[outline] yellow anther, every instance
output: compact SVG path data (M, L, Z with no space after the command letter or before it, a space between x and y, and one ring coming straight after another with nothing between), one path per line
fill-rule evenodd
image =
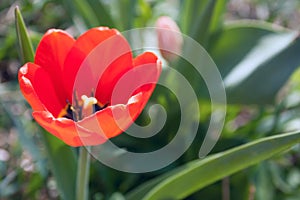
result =
M98 101L97 100L95 97L87 97L86 95L82 95L81 98L83 104L82 105L82 116L85 117L90 115L94 113L94 109L93 105L97 104Z

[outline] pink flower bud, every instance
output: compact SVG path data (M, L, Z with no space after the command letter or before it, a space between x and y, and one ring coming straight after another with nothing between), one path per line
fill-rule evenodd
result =
M156 22L156 29L158 40L158 46L160 50L162 56L168 61L173 61L177 59L181 52L183 40L180 30L175 21L171 18L167 16L160 16Z

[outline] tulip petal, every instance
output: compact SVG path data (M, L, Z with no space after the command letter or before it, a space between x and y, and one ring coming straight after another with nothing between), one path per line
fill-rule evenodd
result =
M110 86L115 78L117 76L123 73L132 67L132 54L129 45L125 39L117 30L104 27L97 28L94 28L89 30L78 38L66 59L65 63L64 76L65 84L67 88L68 96L72 97L74 87L79 96L84 94L90 96L92 89L96 89L99 81L99 79L101 83L105 82L105 86ZM102 104L106 104L109 100L111 92L110 91L110 87L103 87L96 91L96 97Z
M65 103L67 98L64 87L63 88L62 74L66 57L75 42L74 38L66 32L62 30L54 29L49 29L42 38L37 48L35 56L35 63L45 69L50 75L59 97L61 103Z
M47 110L55 116L59 114L64 105L60 102L55 89L53 86L53 83L48 73L41 67L35 64L31 63L27 63L22 67L20 68L18 76L20 88L24 96L31 106L35 111L42 111Z
M114 86L111 98L111 105L122 104L126 104L129 98L134 95L140 92L144 93L147 92L149 93L149 98L153 91L156 84L161 71L161 64L153 53L147 52L134 59L134 68L126 72L118 81Z
M148 82L152 84L150 84L143 86L138 90L136 91L137 93L144 90L144 91L148 89L146 88L148 87L152 87L147 90L153 90L158 80L162 70L162 64L161 62L154 53L148 52L146 52L136 57L133 62L134 66L135 70L136 69L140 67L140 69L136 71L140 74L136 74L136 76L140 79L142 79L146 84L148 80Z
M147 63L156 63L158 62L158 58L157 57L154 53L150 52L143 52L145 53L141 54L135 58L134 58L133 62L135 67L138 66L140 66ZM159 63L160 65L162 64L160 63Z
M82 138L84 138L84 141L88 142L88 145L96 145L104 143L107 140L102 136L100 135L82 127L72 120L64 118L54 118L52 114L48 112L42 111L38 111L33 113L33 115L36 121L44 128L52 134L69 145L74 147L86 145L82 143Z
M148 52L146 52L136 57L133 62L135 68L141 67L141 69L137 71L141 74L137 74L137 76L141 79L145 79L144 82L148 82L152 84L145 85L139 88L136 92L137 93L141 91L145 91L149 90L151 92L150 95L151 97L152 92L154 89L161 73L162 69L162 64L161 62L154 53Z

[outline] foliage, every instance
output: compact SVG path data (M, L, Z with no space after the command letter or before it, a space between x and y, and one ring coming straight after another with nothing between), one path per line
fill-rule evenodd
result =
M0 113L0 199L73 199L76 175L77 149L67 146L43 130L32 120L31 111L21 96L17 84L17 70L24 62L32 60L34 51L42 34L48 29L53 27L69 30L73 35L78 35L91 27L103 25L116 28L121 31L154 25L157 18L162 15L168 15L177 21L182 32L191 37L205 48L216 64L224 81L228 101L226 119L221 136L209 156L203 159L197 157L211 118L215 111L211 107L207 89L202 78L194 72L190 65L181 59L168 64L185 76L196 92L200 104L201 116L200 121L192 119L199 124L197 135L189 149L176 161L164 168L153 172L137 174L117 171L92 158L90 177L90 199L183 199L230 199L300 199L300 169L299 126L300 85L298 68L300 64L300 44L299 33L295 24L287 20L287 16L299 16L299 2L295 0L281 1L246 1L206 0L168 1L124 0L118 1L95 0L79 1L63 0L18 1L2 0L0 6ZM176 132L181 115L178 103L171 92L158 86L148 105L159 103L163 105L168 115L166 123L162 130L152 138L139 139L123 134L111 140L118 145L134 152L149 152L160 148L169 143ZM143 112L136 123L147 124L150 116ZM166 68L161 78L173 81L170 70ZM17 33L14 26L14 9L16 13ZM151 38L155 40L157 36L149 34ZM17 4L20 9L15 10Z

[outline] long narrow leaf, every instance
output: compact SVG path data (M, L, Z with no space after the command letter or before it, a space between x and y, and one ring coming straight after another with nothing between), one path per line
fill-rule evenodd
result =
M144 193L143 200L168 199L182 199L210 184L225 177L271 157L285 151L300 142L300 131L264 138L235 148L230 150L213 155L202 160L197 160L189 163L181 167L177 173L170 172L170 176L162 181L161 177L156 178L161 181L158 183L152 180L155 184L149 186L148 182L136 189L146 193ZM129 195L131 200L140 198L142 195L138 191L134 191ZM137 196L131 195L132 194L137 194Z

